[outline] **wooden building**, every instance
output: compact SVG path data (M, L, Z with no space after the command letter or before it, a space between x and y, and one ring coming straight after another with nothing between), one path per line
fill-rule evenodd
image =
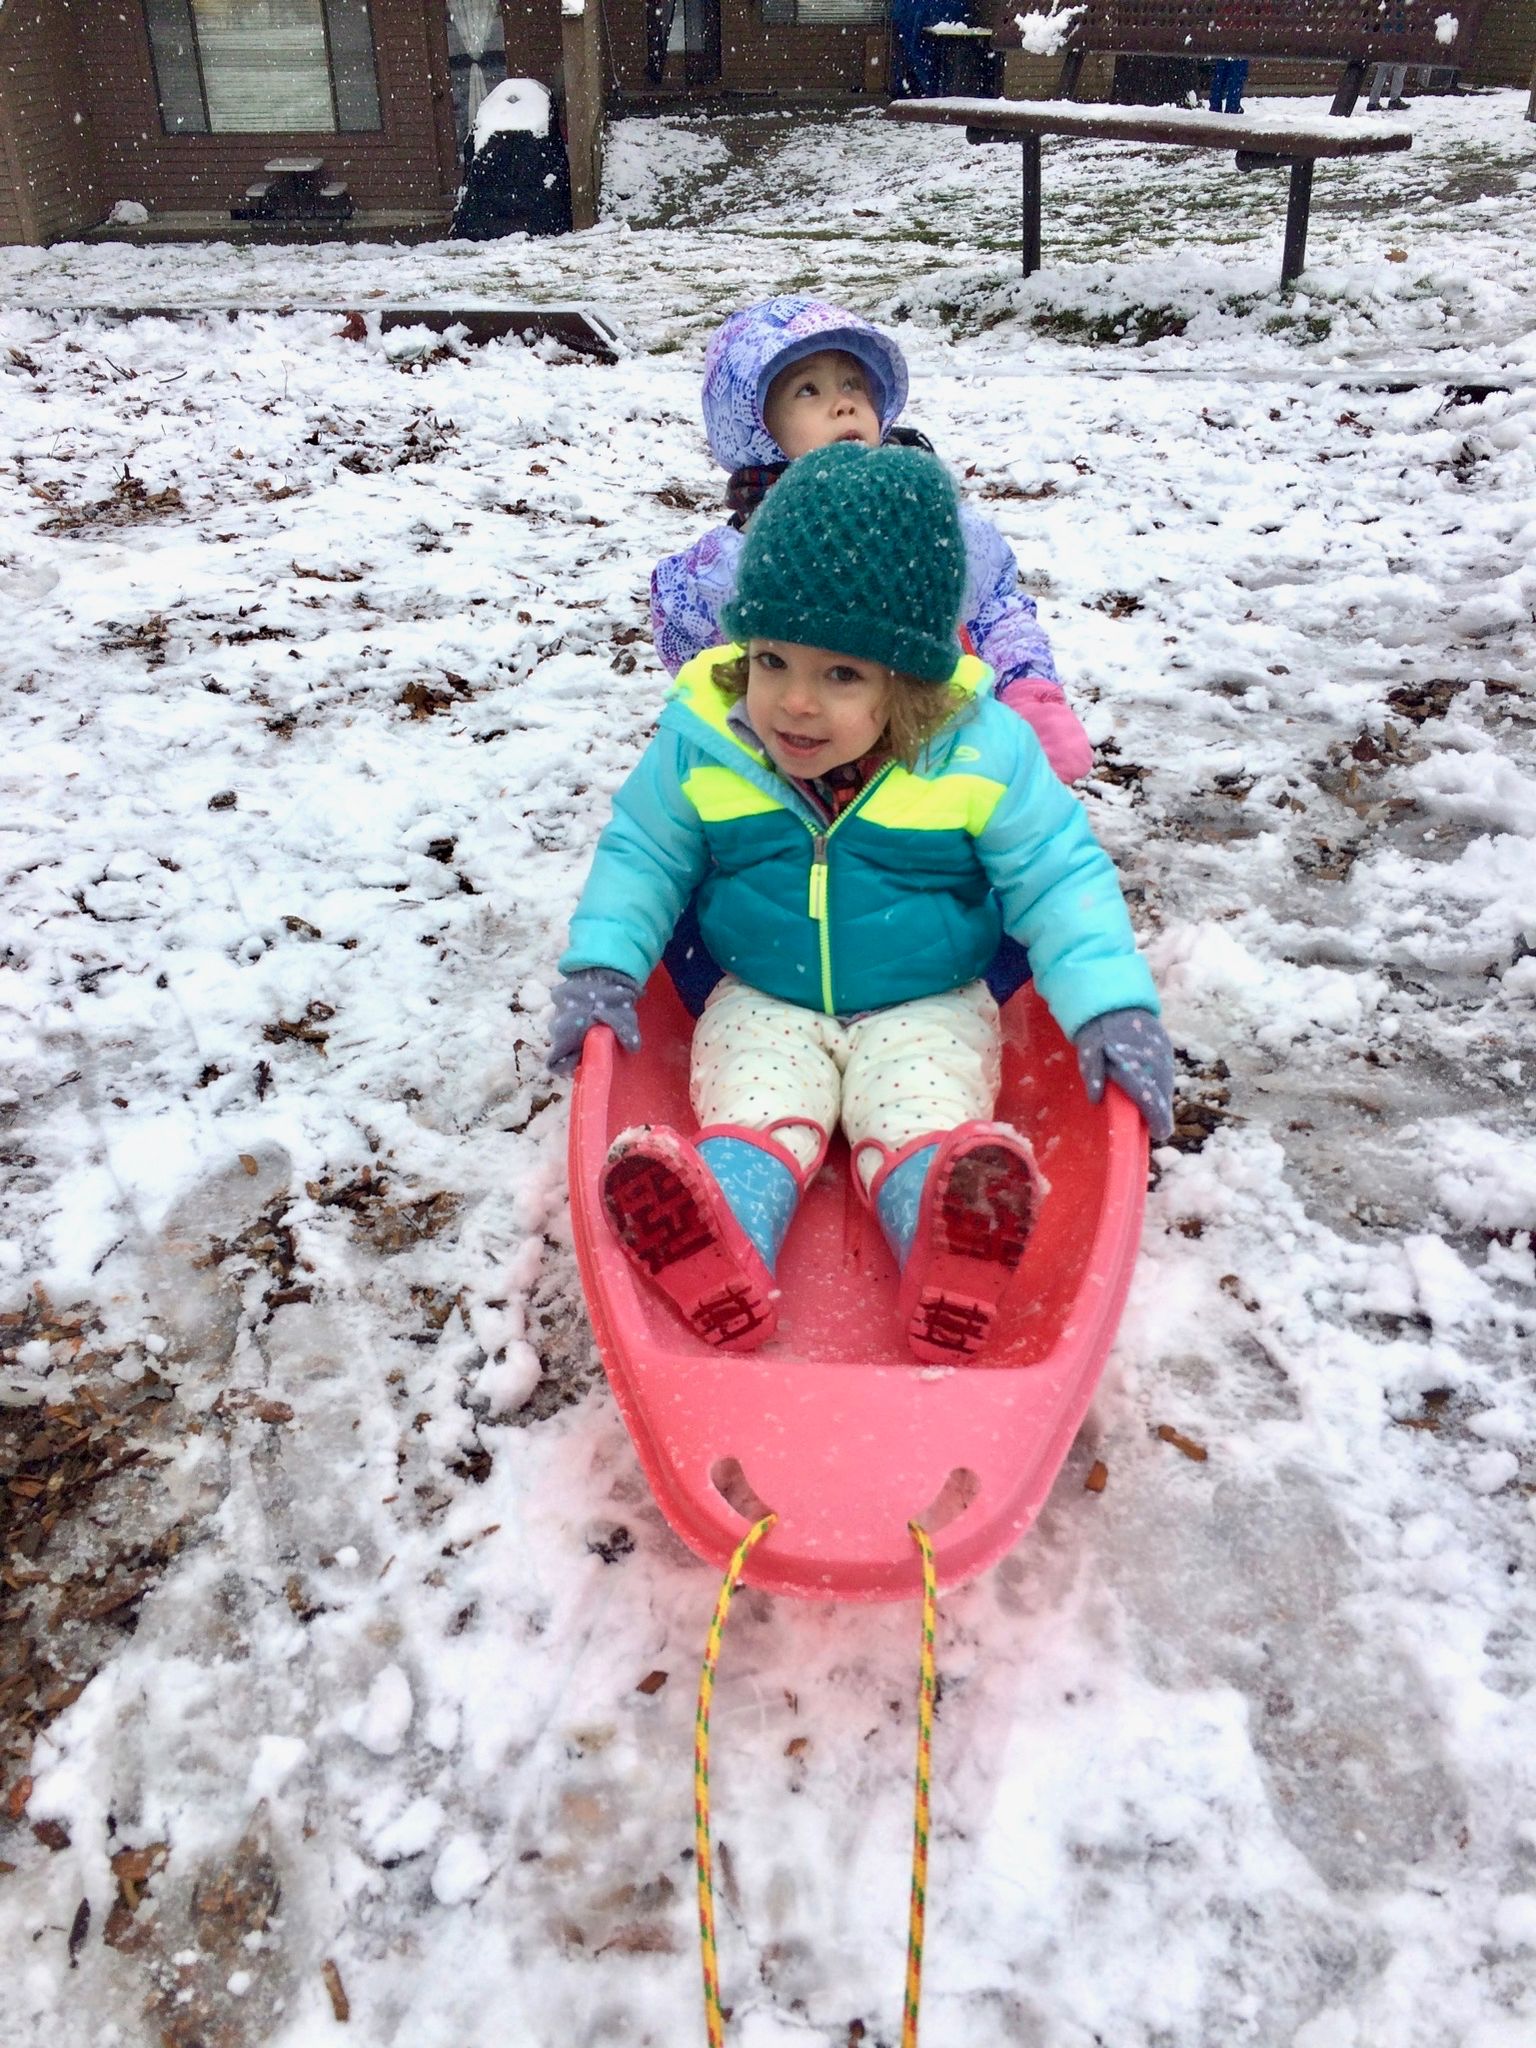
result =
M1473 59L1465 74L1469 83L1512 86L1536 85L1536 0L1486 0Z
M344 184L360 217L390 222L446 220L459 177L445 0L78 0L7 0L0 12L0 240L43 242L93 227L121 200L144 206L155 220L228 223L230 210L273 158L303 154L323 158L326 178ZM557 17L558 0L541 1Z
M97 228L122 201L147 210L149 232L229 233L230 210L275 159L318 158L354 208L350 232L444 232L458 182L463 135L483 94L507 74L537 78L569 101L578 222L591 216L600 115L701 103L771 104L807 97L845 104L885 98L890 70L889 0L0 0L0 243L44 243ZM1536 63L1536 0L1487 0L1470 81L1524 85ZM955 0L979 24L1012 23L1015 0Z

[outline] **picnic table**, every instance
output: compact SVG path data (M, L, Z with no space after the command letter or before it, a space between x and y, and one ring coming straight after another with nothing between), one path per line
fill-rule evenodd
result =
M1398 125L1356 129L1327 117L1309 120L1281 115L1213 115L1204 111L1091 105L1060 101L1018 102L955 97L894 103L886 108L884 117L893 121L964 126L968 141L977 144L1017 143L1022 151L1022 258L1025 277L1039 269L1041 254L1041 144L1043 135L1233 150L1239 172L1289 168L1290 181L1281 270L1282 288L1300 274L1304 266L1314 164L1318 160L1402 152L1412 147L1412 132Z
M282 156L264 163L264 177L248 186L241 201L230 209L231 219L250 221L301 222L350 219L354 208L345 183L326 180L324 159L318 156Z

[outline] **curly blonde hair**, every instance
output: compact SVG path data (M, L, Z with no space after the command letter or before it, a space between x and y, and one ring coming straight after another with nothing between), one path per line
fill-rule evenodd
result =
M952 681L934 685L887 669L886 674L891 689L889 714L883 740L892 758L909 770L914 769L924 747L954 715L974 709L974 699ZM745 651L714 665L711 677L725 695L737 701L746 695L750 672L749 654Z

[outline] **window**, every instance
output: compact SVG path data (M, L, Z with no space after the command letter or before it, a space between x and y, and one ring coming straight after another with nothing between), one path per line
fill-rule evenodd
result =
M883 26L889 18L889 0L762 0L762 19L767 24L824 27L866 28ZM957 0L956 14L962 10Z
M169 134L335 132L380 129L382 122L368 0L144 0L163 126Z
M446 0L450 73L457 132L461 142L472 127L479 107L486 94L507 76L504 33L499 0Z

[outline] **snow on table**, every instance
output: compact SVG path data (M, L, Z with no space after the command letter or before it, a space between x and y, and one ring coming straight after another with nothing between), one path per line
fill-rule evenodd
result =
M449 277L504 299L531 270L619 304L641 351L610 368L339 329L319 312L184 325L1 313L5 753L0 759L0 1139L10 1180L0 1256L0 1423L27 1443L47 1401L94 1397L143 1452L38 1553L5 1556L8 1653L59 1659L44 1732L5 1751L4 1796L33 1779L0 1841L0 1924L10 1965L3 2042L673 2048L698 2032L689 1769L693 1682L716 1583L665 1531L596 1370L576 1288L564 1186L564 1090L542 1071L544 1002L591 842L665 695L645 629L648 569L719 515L696 412L702 334L726 300L804 272L894 324L916 367L911 412L1013 543L1099 757L1083 800L1121 869L1181 1054L1184 1128L1159 1162L1141 1269L1094 1416L1042 1521L1014 1556L942 1605L924 2048L1049 2041L1053 2048L1510 2048L1530 2033L1536 1910L1528 1701L1536 1222L1533 625L1530 175L1514 93L1449 106L1413 264L1388 263L1400 215L1337 222L1315 285L1281 303L1245 242L1167 265L1147 224L1126 255L1021 287L959 135L801 122L727 130L735 156L677 227L489 249L7 252L12 297L261 291L277 303L440 292ZM733 2048L892 2039L900 1993L917 1613L776 1603L741 1593L713 1710L723 1969ZM700 139L686 122L620 127L618 153L654 194ZM1087 153L1084 208L1140 201ZM781 242L784 193L818 193L801 216L828 240ZM947 211L949 242L900 238ZM1201 186L1170 186L1196 234Z
M1414 134L1408 122L1352 122L1333 117L1270 110L1234 115L1168 105L1147 107L1045 100L1010 101L991 97L933 97L899 104L901 114L909 120L955 121L1001 132L1011 121L1038 123L1059 134L1112 137L1125 128L1154 126L1171 141L1185 135L1193 145L1210 145L1213 138L1230 139L1235 149L1293 149L1329 155L1334 150L1393 147L1388 138Z

